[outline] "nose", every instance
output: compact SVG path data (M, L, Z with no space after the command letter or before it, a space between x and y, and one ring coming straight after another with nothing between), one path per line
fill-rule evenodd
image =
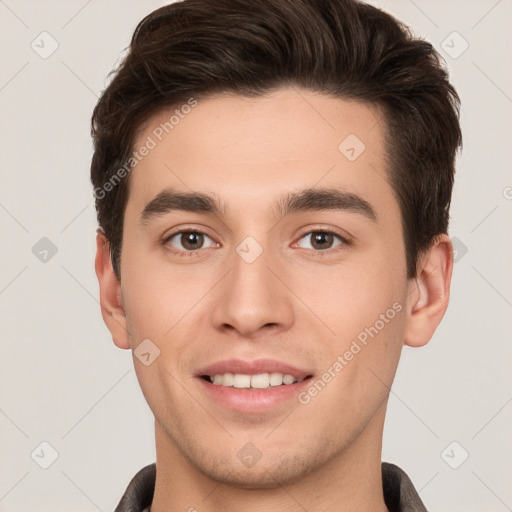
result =
M222 280L218 287L212 319L215 328L226 333L231 332L240 337L251 338L262 336L267 331L275 334L283 330L289 329L293 321L293 314L292 293L278 276L282 275L279 264L270 258L265 250L253 261L235 253L230 261L232 265L230 270Z

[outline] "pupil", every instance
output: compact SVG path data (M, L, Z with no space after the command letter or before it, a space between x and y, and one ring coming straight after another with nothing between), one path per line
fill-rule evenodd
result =
M314 237L314 245L318 243L319 244L324 246L327 241L327 243L332 242L332 237L334 236L328 233L316 233Z
M186 241L183 243L184 247L194 249L196 249L199 244L198 243L200 240L201 235L198 233L190 233L183 235Z

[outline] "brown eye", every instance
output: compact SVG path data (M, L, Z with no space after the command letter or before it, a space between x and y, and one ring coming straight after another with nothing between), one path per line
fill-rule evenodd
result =
M321 250L331 248L333 243L334 237L331 233L317 232L319 233L313 233L312 238L312 244L313 248Z
M201 233L191 232L189 233L182 233L180 237L180 241L185 249L191 250L195 250L202 247L204 241L204 237Z
M204 248L205 242L207 240L213 241L211 238L203 233L195 231L181 231L169 236L166 241L172 248L182 252L190 252Z
M301 247L318 251L324 251L332 248L347 242L341 237L341 236L331 232L327 231L313 231L303 236L300 240L309 240L309 244ZM335 243L336 239L340 240L336 245Z

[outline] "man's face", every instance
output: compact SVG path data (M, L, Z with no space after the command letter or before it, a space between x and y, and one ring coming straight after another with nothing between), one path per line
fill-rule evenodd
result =
M161 352L148 367L135 358L135 366L142 389L156 419L157 450L165 451L182 471L184 465L221 481L253 486L274 486L329 465L358 445L366 446L368 456L380 458L380 438L387 398L403 343L409 287L399 207L388 182L379 111L373 107L298 89L284 88L256 100L227 94L200 101L160 142L155 135L173 112L162 112L150 119L137 138L135 149L147 143L149 135L157 144L132 171L124 222L121 264L121 293L132 350L148 338ZM161 200L148 206L162 192L209 195L220 203L223 214L168 208L170 201ZM315 201L295 201L285 214L288 195L328 189L343 194L335 208L311 208ZM246 387L254 374L290 374L302 382L278 385L280 375L254 377L252 382L261 389L229 387L230 383ZM316 205L331 204L324 195ZM212 384L207 378L223 374Z

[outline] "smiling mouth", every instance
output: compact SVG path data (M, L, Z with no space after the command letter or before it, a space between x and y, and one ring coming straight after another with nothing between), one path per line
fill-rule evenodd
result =
M253 375L237 373L228 373L221 374L207 375L202 375L201 378L214 385L225 387L231 387L239 389L251 389L264 390L270 388L281 386L287 386L301 382L312 377L312 375L308 375L304 377L296 377L290 374L285 374L278 372L254 374Z

